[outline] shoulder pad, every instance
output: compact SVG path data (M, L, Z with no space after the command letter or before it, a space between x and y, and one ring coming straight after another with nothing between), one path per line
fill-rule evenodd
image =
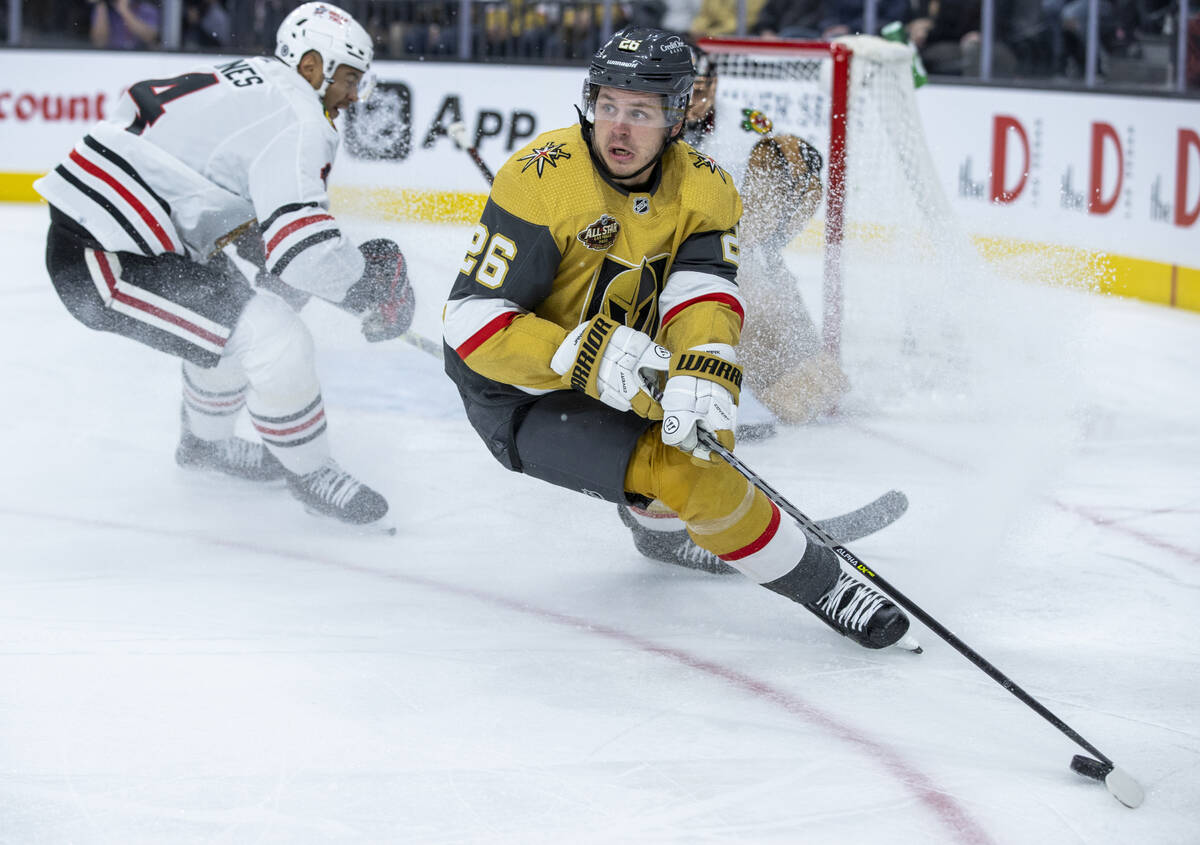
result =
M678 142L671 147L664 159L664 167L675 168L679 175L680 202L683 207L696 212L699 218L707 221L705 227L714 230L725 230L733 227L741 217L741 201L732 176L710 155L700 152L685 142Z
M577 127L567 127L542 134L529 144L512 155L497 173L491 192L492 198L508 211L534 223L549 225L554 222L555 210L561 201L576 205L577 199L592 182L591 164L587 150Z

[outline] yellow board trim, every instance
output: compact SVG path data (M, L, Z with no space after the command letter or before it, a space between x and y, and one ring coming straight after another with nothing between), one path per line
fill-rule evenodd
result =
M0 201L9 202L45 202L33 188L32 183L45 174L37 173L33 174L23 173L0 173Z
M1026 280L1086 289L1200 312L1200 269L1079 248L1005 238L977 236L972 239L983 258L1002 266L1006 273ZM335 186L330 192L334 210L386 220L466 224L477 223L488 196L481 194L440 191ZM41 173L0 173L0 201L33 203L44 202L31 185ZM815 225L793 244L803 249L817 246L820 232Z

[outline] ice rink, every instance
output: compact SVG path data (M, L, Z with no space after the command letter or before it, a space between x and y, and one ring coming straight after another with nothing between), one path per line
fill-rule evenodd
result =
M912 503L900 522L850 548L1136 778L1148 797L1133 811L1067 767L1078 747L921 626L914 626L926 653L869 652L835 636L803 609L745 580L679 570L641 558L611 506L503 471L469 427L439 361L402 342L369 346L350 318L318 302L308 306L336 457L390 499L396 536L352 534L307 515L286 491L184 472L173 464L180 399L178 362L124 339L85 330L58 303L43 269L45 207L0 205L7 279L0 287L6 481L0 491L0 843L149 845L197 843L755 843L1196 845L1200 828L1200 315L1058 288L992 283L897 266L848 280L845 362L854 387L839 417L738 447L738 455L811 516L833 516L898 487ZM441 306L467 241L467 228L355 222L351 234L395 236L408 256L419 301L416 329L438 339Z

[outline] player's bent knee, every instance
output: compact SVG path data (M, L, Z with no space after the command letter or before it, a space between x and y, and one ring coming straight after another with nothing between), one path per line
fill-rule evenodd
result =
M279 395L310 392L316 388L315 349L313 338L307 326L293 310L278 296L260 293L248 302L230 339L227 354L233 355L240 364L254 389L263 394Z
M51 277L60 299L71 315L85 326L94 330L103 331L110 330L112 323L111 314L89 280L82 283Z

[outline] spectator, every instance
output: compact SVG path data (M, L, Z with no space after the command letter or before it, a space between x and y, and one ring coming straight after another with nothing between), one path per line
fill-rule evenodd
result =
M183 43L186 48L222 48L231 46L233 42L230 17L220 0L190 0L184 7L185 18L183 37Z
M692 21L689 32L693 38L736 35L738 31L738 0L702 0L699 11ZM746 25L749 30L763 7L764 0L746 0Z
M1196 13L1189 21L1187 32L1186 77L1186 86L1191 89L1200 89L1200 13Z
M787 38L816 39L821 37L821 23L823 15L823 7L822 0L768 0L757 14L751 32L765 38Z
M699 13L702 0L667 0L665 12L662 25L665 29L678 32L686 32L692 27L692 23Z
M978 76L980 72L981 46L982 42L980 33L981 7L979 0L928 0L922 14L907 25L910 39L919 52L927 71L932 74ZM1006 42L1007 31L1006 22L1010 19L1011 5L1007 0L997 0L995 7L995 35L992 64L993 72L999 76L1011 76L1016 68L1015 55Z
M821 19L818 26L821 36L825 40L844 35L865 33L864 9L865 5L861 0L823 0ZM878 34L878 30L885 24L892 21L905 21L909 16L909 0L879 0L876 11L876 23L875 32L865 34Z
M161 16L157 3L146 0L94 0L94 8L91 21L90 40L94 47L112 49L146 49L158 45Z

